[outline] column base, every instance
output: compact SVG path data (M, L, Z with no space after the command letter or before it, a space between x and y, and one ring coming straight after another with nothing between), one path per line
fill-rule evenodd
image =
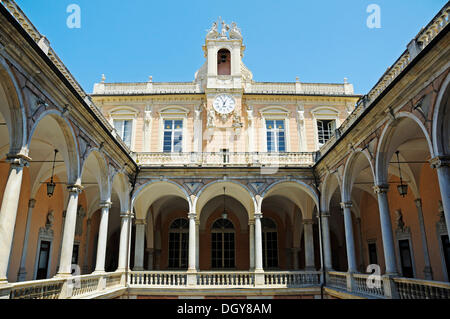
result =
M315 266L306 266L305 269L305 271L316 271L316 270Z
M134 271L144 271L144 268L142 267L137 267L132 270Z
M58 273L52 278L59 279L64 279L72 277L72 274L70 273Z
M91 274L94 275L101 275L106 274L105 270L96 270Z

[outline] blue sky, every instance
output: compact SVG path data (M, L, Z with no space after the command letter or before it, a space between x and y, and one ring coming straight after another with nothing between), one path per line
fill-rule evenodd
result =
M443 0L329 0L291 0L250 0L192 0L188 1L118 0L15 0L42 34L46 35L54 49L87 93L92 92L93 84L100 81L102 73L106 74L106 82L145 82L151 74L154 81L193 81L195 73L205 61L202 50L207 29L220 16L228 23L235 21L242 31L246 48L244 62L253 73L255 81L293 82L297 76L304 82L342 83L345 76L354 84L356 93L365 94L370 90L384 72L402 53L411 39L428 23L447 1ZM381 10L381 29L371 29L366 26L367 16L366 8L371 4L377 4ZM69 4L78 4L81 9L81 29L71 29L66 26L68 14L66 10Z

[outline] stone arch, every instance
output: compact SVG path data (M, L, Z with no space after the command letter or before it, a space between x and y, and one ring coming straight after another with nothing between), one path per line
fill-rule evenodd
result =
M112 190L116 192L120 202L120 208L121 212L129 212L130 210L130 204L129 206L130 198L129 194L130 192L130 186L126 176L122 173L121 172L117 172L111 177L112 182L111 187L112 185Z
M450 95L450 74L448 74L442 85L437 98L434 109L432 123L432 130L433 148L435 156L441 156L450 154L450 144L449 140L450 130L450 111L449 107Z
M396 115L396 120L389 123L384 127L378 144L375 162L375 179L377 184L388 184L388 172L389 162L398 147L408 141L407 138L412 136L411 129L411 125L408 126L407 134L394 134L406 126L407 123L415 123L420 130L427 143L429 153L433 158L433 148L432 143L426 128L420 120L414 115L408 112L401 112Z
M261 196L261 198L258 204L258 211L261 211L261 208L263 200L271 196L277 194L284 187L289 189L284 191L279 194L280 195L287 198L297 205L301 210L303 215L302 217L307 219L311 219L313 217L308 215L313 210L314 206L319 207L319 199L317 191L315 188L299 180L291 179L293 180L282 180L275 182L268 186ZM299 193L295 194L295 191L300 191L300 194L304 194L307 196L302 199ZM308 204L308 200L309 199L313 202ZM311 206L313 207L306 207Z
M132 200L132 205L136 211L136 219L143 219L147 217L147 211L155 201L165 196L169 196L170 195L179 197L185 199L188 203L190 211L192 211L192 205L191 200L187 191L179 184L170 180L164 179L162 180L150 181L139 187L134 194Z
M223 195L223 187L226 187L226 195L233 198L243 205L247 212L249 219L253 219L254 214L257 207L256 200L253 193L244 185L238 182L229 180L217 180L203 186L199 191L193 203L193 206L197 215L197 219L199 219L202 210L205 205L212 199L218 196Z
M67 179L68 184L80 184L80 158L78 150L78 144L71 124L67 119L63 117L59 111L55 110L49 110L40 114L29 133L27 144L28 153L36 130L40 124L49 120L54 122L62 134L64 139L60 145L53 145L58 148L59 148L66 165Z
M342 197L343 201L351 201L352 196L351 196L353 185L355 181L363 170L364 170L368 167L363 167L363 165L366 161L369 165L370 177L372 177L372 182L375 183L375 175L373 165L369 155L368 155L366 151L356 150L348 158L345 164L344 169L342 185ZM368 191L369 195L373 192Z
M26 155L25 147L27 134L26 115L23 99L20 87L13 73L6 60L0 55L0 111L5 119L9 134L9 154L22 154Z
M90 148L86 155L86 159L83 161L81 171L80 173L81 183L87 182L83 180L84 174L88 169L89 163L92 167L92 174L98 183L100 199L102 201L109 201L111 196L111 191L110 182L109 178L107 161L103 153L97 148Z
M323 183L322 181L320 204L322 205L320 206L322 211L329 211L329 207L331 199L331 198L338 187L341 192L342 190L342 182L337 173L338 172L333 172L335 173L328 173L325 177Z

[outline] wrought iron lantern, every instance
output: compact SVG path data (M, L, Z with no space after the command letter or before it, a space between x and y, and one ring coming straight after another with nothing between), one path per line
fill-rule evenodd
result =
M47 193L48 197L52 197L53 196L56 184L54 182L53 178L55 165L56 159L56 155L58 152L58 151L56 148L54 151L54 157L52 169L51 181L46 183L47 187Z
M403 183L400 166L399 155L399 151L397 150L396 152L398 165L400 181L400 185L397 185L397 187L399 194L403 197L405 197L407 195L408 189L408 185Z

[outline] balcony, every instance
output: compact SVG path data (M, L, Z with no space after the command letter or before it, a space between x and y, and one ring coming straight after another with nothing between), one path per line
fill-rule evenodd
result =
M194 152L188 153L165 153L159 152L157 153L134 153L133 156L138 165L153 167L159 167L163 166L174 167L252 167L260 168L265 167L301 167L308 168L313 166L315 162L316 153L312 152L286 152L280 153L258 152L206 152L198 153Z
M233 296L241 294L272 295L279 293L308 294L320 295L320 286L322 282L322 273L318 271L268 271L261 273L257 273L249 271L203 271L199 272L171 271L130 271L76 276L65 278L55 278L35 281L12 283L0 287L0 298L17 299L110 299L119 297L126 293L143 295L198 294L203 295L226 294ZM369 281L373 283L371 275L363 274L329 271L326 275L325 294L342 299L450 299L450 283L398 277L381 276L378 284L370 286Z

